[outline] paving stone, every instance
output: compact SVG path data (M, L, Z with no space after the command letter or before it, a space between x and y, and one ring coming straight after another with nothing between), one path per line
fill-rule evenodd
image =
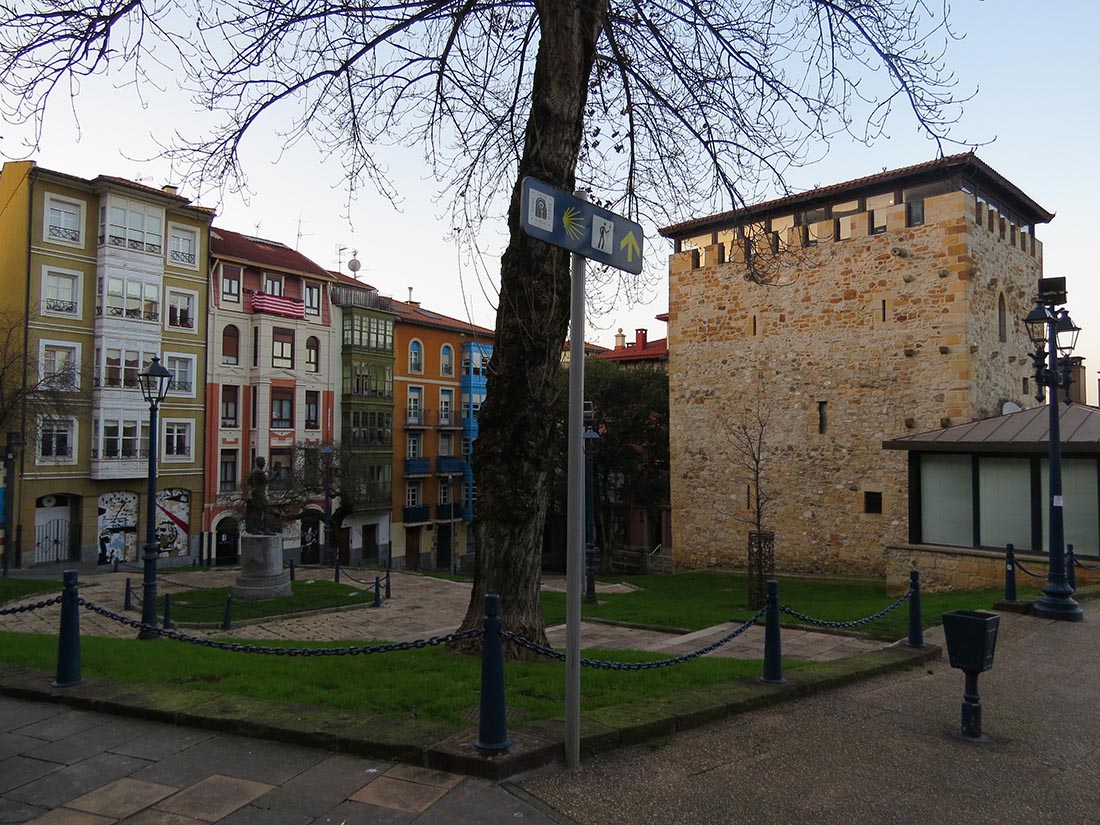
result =
M27 822L46 812L44 808L29 805L0 797L0 823L11 824Z
M119 818L124 818L150 806L176 792L176 788L129 778L123 778L105 786L96 789L68 803L67 807L83 811Z
M215 774L177 793L154 806L158 810L174 813L210 822L214 822L244 806L271 790L272 785L223 775Z
M74 765L63 767L33 781L7 792L7 796L18 801L50 808L60 807L72 800L96 788L140 770L149 764L144 760L110 754L99 754Z
M104 725L110 721L111 717L91 712L78 710L67 709L62 713L51 716L14 729L16 733L49 741L60 740L74 735L80 732Z
M447 792L441 788L384 776L379 778L351 796L351 800L389 809L420 814Z
M170 726L162 723L147 723L150 732L110 748L111 752L152 760L160 760L210 739L215 736L213 732L192 728Z
M91 727L66 737L52 741L25 752L27 756L65 764L73 764L95 754L110 750L115 746L132 740L140 736L145 730L145 723L134 720L122 719L111 720L109 716L107 723Z
M148 809L122 821L118 825L208 825L205 821L154 809Z
M314 821L314 817L308 815L260 808L250 805L236 811L223 819L219 820L218 825L311 825Z
M383 774L393 764L346 755L333 755L253 802L253 807L296 814L304 814L316 817L326 813L335 803L343 800Z
M138 774L136 778L183 788L216 773L275 784L285 782L326 758L328 754L315 749L237 736L220 735L167 757Z
M115 825L116 819L64 808L52 810L38 818L30 821L29 825Z
M460 775L426 768L414 765L398 764L386 771L384 776L422 784L446 790L451 789L463 781L464 777Z
M0 762L0 793L5 793L61 769L61 764L32 759L17 754Z
M46 743L46 740L21 735L12 733L2 733L0 736L0 761L14 755L23 753L33 748Z
M5 707L0 710L0 731L11 731L67 712L67 709L61 706L15 699L5 700Z
M353 801L346 801L323 816L316 819L313 825L406 825L417 819L416 814L389 808L385 808Z

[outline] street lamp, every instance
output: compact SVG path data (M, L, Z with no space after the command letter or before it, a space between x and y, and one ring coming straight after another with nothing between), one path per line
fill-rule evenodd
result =
M1064 279L1040 279L1040 293L1035 307L1024 321L1028 335L1036 350L1032 355L1037 387L1036 401L1044 401L1044 388L1049 388L1049 559L1047 580L1042 589L1044 594L1032 608L1032 613L1042 617L1081 622L1084 613L1072 597L1073 590L1067 578L1064 538L1060 432L1058 389L1066 390L1065 403L1070 404L1069 389L1071 383L1070 358L1080 330L1071 320L1067 310L1058 306L1066 301Z
M332 458L334 450L331 444L325 444L321 449L325 464L324 469L324 511L325 533L325 564L332 560L334 567L336 561L332 546Z
M17 432L8 432L6 448L4 456L5 476L4 518L5 532L2 562L3 577L7 577L8 573L11 548L15 546L14 513L14 482L15 466L18 456L25 444L23 436ZM21 559L16 556L16 567L21 566Z
M595 456L599 435L589 426L584 433L585 475L585 551L587 578L584 602L590 604L597 604L595 574L596 567L595 558L595 524L594 501L594 470Z
M147 528L143 559L144 567L142 623L150 628L157 627L156 599L157 595L157 562L161 546L156 531L156 487L158 426L157 421L158 408L171 386L173 378L172 373L162 366L158 357L153 357L147 370L139 374L139 382L144 399L149 404L150 416L148 448L148 475L146 524ZM137 638L144 639L160 638L158 634L149 630L140 630Z

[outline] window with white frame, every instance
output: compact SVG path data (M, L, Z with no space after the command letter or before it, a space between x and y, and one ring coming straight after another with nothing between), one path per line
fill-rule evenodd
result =
M137 349L132 349L121 344L116 344L96 349L96 386L137 389L139 385L139 372L148 367L154 354Z
M41 314L79 317L81 313L80 299L81 285L81 277L79 273L49 268L45 268L42 275L41 294Z
M75 246L83 246L84 203L80 201L63 198L53 195L47 194L45 200L44 240L49 242Z
M282 275L265 272L263 275L263 293L275 296L284 296L284 279Z
M465 459L469 459L472 453L473 438L469 436L463 436L461 440L461 456Z
M453 437L451 433L440 433L438 441L439 448L438 451L438 455L442 457L449 457L453 456Z
M172 393L194 395L195 361L194 356L171 355L165 354L164 365L173 376L169 391Z
M294 331L290 329L274 328L272 338L272 368L294 369Z
M421 481L407 481L406 494L406 506L411 508L420 506L421 500Z
M196 329L196 318L195 313L196 297L194 293L177 290L169 288L167 292L167 325L172 328L192 330Z
M151 321L159 321L160 286L154 283L114 276L100 279L100 293L97 314L112 317L121 317Z
M134 460L148 457L148 422L124 417L106 416L95 421L92 457L104 460Z
M164 456L166 460L190 460L192 456L192 436L193 422L181 420L166 420L164 432Z
M454 375L454 353L453 348L449 345L444 345L441 349L441 366L440 371L442 376L446 377L450 377Z
M422 373L424 365L423 358L423 347L419 341L413 341L409 344L408 361L408 369L410 373Z
M239 387L235 385L223 385L221 388L221 426L226 427L239 427Z
M306 283L304 289L305 314L320 315L320 302L321 288L319 284Z
M221 295L224 302L240 303L242 268L239 266L228 265L223 263L221 266Z
M133 251L159 255L163 253L164 210L156 206L112 195L107 205L101 206L99 239L100 243Z
M411 433L407 435L407 446L406 457L410 459L416 459L422 457L422 439L420 433Z
M178 265L192 269L197 269L198 253L198 232L191 228L170 224L169 231L168 263Z
M441 479L438 489L438 503L441 505L447 505L451 503L451 482L447 479Z
M276 429L291 429L294 425L294 390L290 388L278 387L273 387L271 391L271 428Z
M77 425L75 418L47 417L40 418L38 428L37 463L75 463Z
M238 472L237 468L238 464L238 454L236 450L222 450L220 456L219 483L219 492L231 492L236 489L238 481Z
M56 390L74 390L79 388L80 344L66 342L42 340L41 344L39 377L43 386Z
M454 410L453 399L454 395L453 390L447 389L441 389L439 396L439 426L450 426L456 423L453 419Z

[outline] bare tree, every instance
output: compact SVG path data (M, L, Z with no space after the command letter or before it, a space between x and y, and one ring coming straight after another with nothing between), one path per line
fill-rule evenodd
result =
M452 227L474 240L483 220L501 213L500 197L507 197L508 244L501 260L495 348L473 461L479 484L476 580L464 626L480 623L484 594L502 594L504 626L539 641L545 636L538 602L541 529L547 507L551 438L545 425L569 317L568 254L522 234L519 217L521 179L529 174L567 192L581 186L603 197L602 203L639 218L662 222L721 203L738 206L781 180L788 167L823 154L829 138L840 133L868 141L880 133L889 111L900 102L938 143L956 117L952 76L944 70L940 46L950 39L945 12L919 0L575 0L421 0L409 3L304 0L295 4L237 0L153 4L132 0L53 0L46 8L33 1L0 6L0 78L9 95L7 117L41 122L51 94L76 91L82 75L123 65L141 91L154 61L175 61L198 104L223 118L210 134L191 141L181 137L167 149L195 161L195 179L240 182L239 149L244 135L280 112L292 112L287 142L307 137L344 162L351 191L364 184L394 196L375 149L383 143L419 144L453 198ZM613 291L629 290L630 281L614 281Z
M0 434L19 431L29 443L33 441L35 424L42 418L73 416L90 398L91 376L83 374L74 362L40 357L36 354L25 349L26 315L10 310L0 310Z

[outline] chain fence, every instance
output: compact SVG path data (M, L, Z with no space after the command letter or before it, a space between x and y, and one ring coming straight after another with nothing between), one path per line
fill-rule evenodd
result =
M1042 579L1046 579L1045 575L1037 574L1031 571L1016 558L1014 561L1016 568L1025 574L1033 578Z
M0 616L14 615L21 613L30 612L52 606L61 603L63 597L59 596L29 604L13 607L0 609Z
M1084 570L1093 572L1100 571L1100 566L1087 565L1081 562L1080 559L1074 556L1074 563L1076 567Z
M199 646L235 652L282 656L330 656L365 655L423 648L453 643L484 635L481 627L408 642L387 643L376 645L335 648L291 648L224 642L191 635L177 631L149 625L99 606L79 596L77 600L78 605L102 617L128 626L147 634L151 634Z
M890 605L875 614L859 619L847 621L823 620L803 614L784 604L779 604L779 610L801 622L815 626L836 629L847 629L861 626L881 619L899 607L913 596L914 590L910 589Z
M581 657L580 666L613 671L638 671L662 668L680 664L710 653L728 643L744 633L766 614L767 608L762 608L756 614L730 633L708 645L678 656L650 662L619 662ZM515 632L504 630L501 636L537 654L560 661L566 661L566 654L555 649L532 641Z

